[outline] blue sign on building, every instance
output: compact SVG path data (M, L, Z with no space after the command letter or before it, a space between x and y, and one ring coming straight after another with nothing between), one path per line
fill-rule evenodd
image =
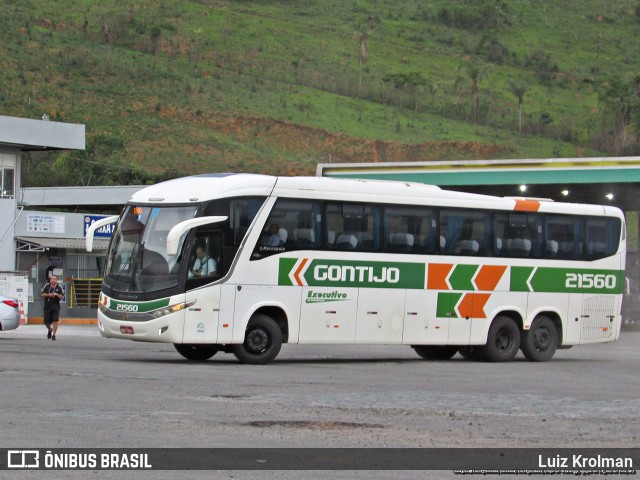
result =
M94 232L94 237L110 238L115 230L116 223L111 223L100 228ZM90 225L103 218L107 217L103 215L85 215L84 220L84 234L86 238L87 231Z

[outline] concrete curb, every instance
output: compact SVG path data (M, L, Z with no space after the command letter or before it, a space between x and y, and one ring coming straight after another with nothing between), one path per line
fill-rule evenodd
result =
M97 325L97 318L60 318L59 323L62 325ZM27 323L29 325L43 325L44 321L43 317L29 317Z

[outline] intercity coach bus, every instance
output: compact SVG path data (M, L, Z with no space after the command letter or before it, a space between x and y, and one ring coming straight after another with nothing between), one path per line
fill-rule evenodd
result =
M626 245L624 215L615 207L561 203L538 199L498 197L454 192L418 183L307 177L278 177L250 174L207 174L172 180L144 188L133 195L120 215L97 221L87 233L87 249L91 251L94 231L107 223L117 222L109 247L98 312L98 328L103 336L144 341L173 343L180 354L191 360L206 360L218 352L232 352L242 363L263 364L274 360L283 344L368 344L409 345L424 359L448 360L458 352L464 357L500 362L513 360L519 350L531 361L549 361L559 347L616 340L620 333Z

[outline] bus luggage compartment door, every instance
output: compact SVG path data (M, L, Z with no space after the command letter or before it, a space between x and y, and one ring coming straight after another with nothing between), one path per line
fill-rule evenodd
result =
M356 332L356 343L373 344L398 344L402 342L404 317L405 289L365 288L359 288L358 301Z
M438 292L431 290L406 290L405 315L403 333L403 343L411 345L415 344L422 345L446 345L448 341L450 316L438 317L436 309L438 298Z
M337 343L347 344L355 342L357 309L358 303L358 289L354 288L302 287L302 295L299 343Z

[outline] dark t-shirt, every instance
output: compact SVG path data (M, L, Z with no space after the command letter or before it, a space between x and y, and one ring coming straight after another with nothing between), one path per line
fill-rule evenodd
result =
M45 297L44 310L60 310L60 298L56 297L53 298L49 297ZM49 294L50 293L54 293L64 296L64 292L60 284L56 284L54 288L48 283L42 288L41 293Z

